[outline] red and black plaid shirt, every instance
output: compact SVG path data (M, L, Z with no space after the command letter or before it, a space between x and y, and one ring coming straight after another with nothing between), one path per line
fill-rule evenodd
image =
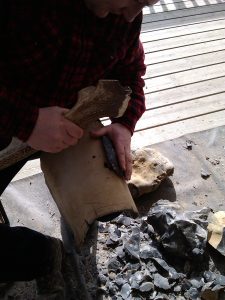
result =
M84 0L47 0L43 1L31 0L0 0L1 21L0 26L0 106L0 139L16 136L25 142L31 133L37 119L39 107L51 106L72 107L77 99L77 92L83 88L97 83L99 79L118 79L122 85L129 85L133 91L131 100L125 115L115 121L122 123L133 132L136 123L145 109L143 88L144 83L141 77L145 74L144 53L139 38L142 16L138 16L133 23L127 23L122 16L110 15L103 19L98 18L85 7Z

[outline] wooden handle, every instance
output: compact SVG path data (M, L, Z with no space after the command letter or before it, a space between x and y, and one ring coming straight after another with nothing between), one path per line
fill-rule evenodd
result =
M90 124L100 118L105 117L118 117L122 116L126 109L130 99L131 89L122 87L118 80L99 80L97 87L92 86L82 89L78 94L78 98L77 102L73 108L64 116L84 129ZM6 168L23 159L24 159L37 152L37 151L23 143L13 149L9 145L9 151L7 148L0 152L0 170Z

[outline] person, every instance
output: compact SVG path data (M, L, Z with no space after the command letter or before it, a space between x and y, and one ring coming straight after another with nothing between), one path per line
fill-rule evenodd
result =
M78 126L65 118L64 115L76 102L78 91L88 86L96 85L99 79L118 79L123 86L129 86L132 90L131 99L124 115L117 119L113 119L111 124L91 133L96 138L107 134L113 142L117 153L120 165L125 172L126 179L130 179L132 162L130 147L131 139L136 123L145 110L144 94L143 90L144 84L142 77L145 73L144 54L143 47L140 41L140 35L142 19L142 10L144 6L156 4L157 0L47 0L43 2L35 0L8 1L0 0L0 12L1 16L0 31L1 44L0 51L0 144L1 150L7 146L12 137L16 137L36 150L55 153L77 143L83 134L83 130ZM62 243L58 240L25 227L11 227L5 224L0 224L0 232L1 246L0 251L1 263L0 282L37 280L40 288L47 277L51 277L57 273L58 279L62 281L60 272L63 249ZM0 194L2 194L15 175L31 157L0 171ZM39 290L39 295L45 299L63 299L62 286L56 284L53 288Z

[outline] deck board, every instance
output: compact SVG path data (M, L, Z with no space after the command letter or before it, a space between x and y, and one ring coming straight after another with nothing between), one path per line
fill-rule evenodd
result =
M157 91L152 93L146 93L146 103L147 109L152 109L164 106L174 105L174 104L182 102L187 102L196 99L204 97L208 95L212 95L216 98L219 93L225 92L225 77L216 78L191 84L189 84L174 88L161 91Z
M211 66L213 65L217 65L225 62L225 59L224 50L218 50L220 51L215 51L207 53L189 57L185 57L180 59L177 59L175 64L171 64L171 61L167 61L155 64L151 64L147 65L147 69L146 74L143 78L155 78L157 73L157 76L167 75L168 74L180 72L188 70L193 70L198 68Z
M168 106L163 106L158 108L152 109L147 110L140 121L137 123L136 130L144 129L146 128L159 126L160 124L165 125L174 121L179 121L180 119L184 119L193 118L194 116L205 115L212 112L224 110L224 117L225 115L225 108L224 106L225 92L216 95L216 100L215 95L203 97L189 101L178 103L172 104ZM149 119L151 121L149 124Z
M186 134L197 132L216 127L223 126L224 124L225 111L222 111L201 116L167 124L165 125L135 132L133 136L132 143L132 149L141 148L139 147L149 146L161 142L174 139Z
M143 43L150 41L155 41L164 39L172 37L176 37L184 35L188 35L200 32L206 32L211 30L215 30L225 28L224 20L223 19L221 20L217 20L206 22L203 24L191 24L183 26L175 27L164 29L158 29L157 32L153 30L154 31L144 31L142 28L141 39ZM207 25L205 26L202 25Z
M212 30L205 32L200 32L192 34L183 35L178 37L164 38L165 39L144 43L144 48L146 53L159 52L157 51L163 50L172 49L185 46L199 44L207 42L216 41L220 40L223 44L225 47L225 28L220 29Z
M145 80L146 86L149 86L151 91L152 92L165 89L172 88L197 82L204 81L209 79L218 78L218 72L220 76L225 76L225 64L224 62L222 63L216 64L208 66L203 66L194 70L188 70L172 73L165 75L156 76L156 77L148 79Z
M206 42L192 45L188 45L180 46L177 48L168 49L156 51L148 55L149 53L146 54L146 58L145 61L147 65L151 64L155 64L160 62L169 61L173 61L172 64L176 63L174 61L180 58L190 57L211 52L225 50L225 39L223 40L219 40Z
M159 20L152 21L142 25L143 30L153 31L153 30L172 28L194 24L202 24L203 27L203 25L211 20L216 21L225 19L224 18L224 12L222 11L219 11L211 13L206 13L194 15L182 16L182 15L177 18L174 17L170 19L164 19L162 14ZM175 10L170 12L165 12L168 14L175 14Z
M163 21L165 25L166 24L171 24L184 21L186 23L188 20L188 23L198 22L212 19L212 17L217 19L219 15L220 16L223 17L223 11L225 8L225 3L218 3L220 4L206 5L207 6L189 7L191 8L183 7L182 9L178 8L178 10L175 6L174 10L162 9L163 11L161 12L148 14L144 15L143 22L143 29L146 28L152 29L151 25L155 23L155 25L158 25L160 21ZM184 2L179 2L182 3Z
M166 0L160 2L152 8L145 8L141 37L145 50L147 70L145 77L146 112L137 124L132 143L133 148L145 146L171 139L176 138L182 135L215 127L225 125L225 5L224 1L213 0L209 1L199 0L194 1Z

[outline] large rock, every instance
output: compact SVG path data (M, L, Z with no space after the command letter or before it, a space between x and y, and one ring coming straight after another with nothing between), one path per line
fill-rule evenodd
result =
M157 189L162 181L167 177L173 174L174 168L173 164L167 158L157 151L151 148L141 148L133 152L133 171L131 179L128 183L129 188L133 197L136 198L146 193L152 192Z
M211 215L210 215L209 219L208 232L208 240L209 244L217 250L224 256L225 256L225 211L218 211Z

